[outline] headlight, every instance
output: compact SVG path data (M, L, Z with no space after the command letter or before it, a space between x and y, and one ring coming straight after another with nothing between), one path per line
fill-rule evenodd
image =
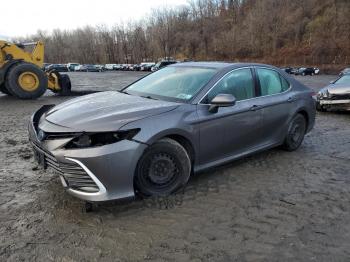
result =
M140 130L141 129L131 129L133 130L122 131L110 132L88 133L84 133L79 135L69 142L69 143L64 147L68 149L81 148L96 147L111 144L118 142L122 140L128 140L133 138Z

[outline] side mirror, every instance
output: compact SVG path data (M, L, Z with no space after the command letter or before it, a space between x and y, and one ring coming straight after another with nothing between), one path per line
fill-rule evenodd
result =
M219 107L225 107L234 106L236 102L236 98L233 95L229 94L219 94L215 97L214 97L210 103L209 112L214 113L216 113L217 112Z

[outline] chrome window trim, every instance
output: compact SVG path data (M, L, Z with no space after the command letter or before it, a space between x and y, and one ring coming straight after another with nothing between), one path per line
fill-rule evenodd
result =
M201 98L199 102L197 104L209 105L210 104L206 104L202 103L203 100L213 88L217 86L220 81L226 77L226 76L235 71L243 69L250 69L250 70L254 68L251 66L246 66L248 67L244 67L236 68L228 72L219 79L216 82ZM241 101L245 101L250 99L246 99L247 100L241 100ZM252 75L254 81L254 77L252 73ZM240 102L240 101L236 101L239 102ZM253 98L249 98L251 99Z
M283 92L270 95L260 96L256 96L252 98L242 100L235 102L238 103L243 102L259 98L268 97L283 94L288 92L292 89L292 85L284 76L279 73L276 69L262 66L246 66L248 67L244 67L236 68L228 72L217 81L209 90L205 93L197 104L205 105L209 105L211 104L202 103L202 102L204 99L213 88L224 78L229 74L237 70L244 69L253 69L255 70L260 68L274 71L278 73L280 77L282 77L286 80L289 85L289 88ZM259 81L257 74L255 74L256 80L258 80ZM252 73L252 75L254 79L254 75ZM260 82L259 83L259 89L260 87Z
M254 69L265 69L269 70L274 71L279 74L280 77L283 77L289 85L289 88L286 90L282 92L274 94L262 96L259 97L266 97L278 95L283 94L291 90L292 86L292 84L282 75L275 69L274 68L270 68L262 66L254 66ZM256 74L257 80L259 80L257 73ZM259 83L260 85L260 82Z

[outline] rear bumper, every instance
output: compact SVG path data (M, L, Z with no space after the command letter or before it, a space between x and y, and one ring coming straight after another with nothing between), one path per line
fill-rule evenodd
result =
M57 172L61 179L62 184L68 193L80 199L93 202L129 198L134 197L133 177L138 160L146 147L146 145L134 141L124 140L117 143L99 147L80 149L72 149L68 150L63 147L72 138L39 141L37 133L37 128L35 120L41 117L36 114L43 113L38 111L33 115L29 125L29 139L35 152L40 152L47 158L45 162L46 166L53 169ZM47 132L51 132L54 130L43 130Z

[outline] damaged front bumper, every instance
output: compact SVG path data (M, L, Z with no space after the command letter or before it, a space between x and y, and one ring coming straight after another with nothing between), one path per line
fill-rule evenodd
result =
M45 168L48 167L53 169L59 174L62 184L68 193L83 200L95 202L96 201L104 201L134 197L133 176L138 160L142 154L147 145L131 140L123 140L116 143L92 148L72 149L66 149L65 145L73 138L64 136L53 139L46 139L41 133L55 133L60 127L55 128L55 124L44 125L47 129L49 125L50 130L44 129L39 125L40 119L52 106L39 109L31 118L28 129L30 142L34 150L37 161Z
M342 110L349 111L350 109L350 99L341 99L337 100L325 99L321 99L317 101L319 104L321 106L326 109L333 110Z

